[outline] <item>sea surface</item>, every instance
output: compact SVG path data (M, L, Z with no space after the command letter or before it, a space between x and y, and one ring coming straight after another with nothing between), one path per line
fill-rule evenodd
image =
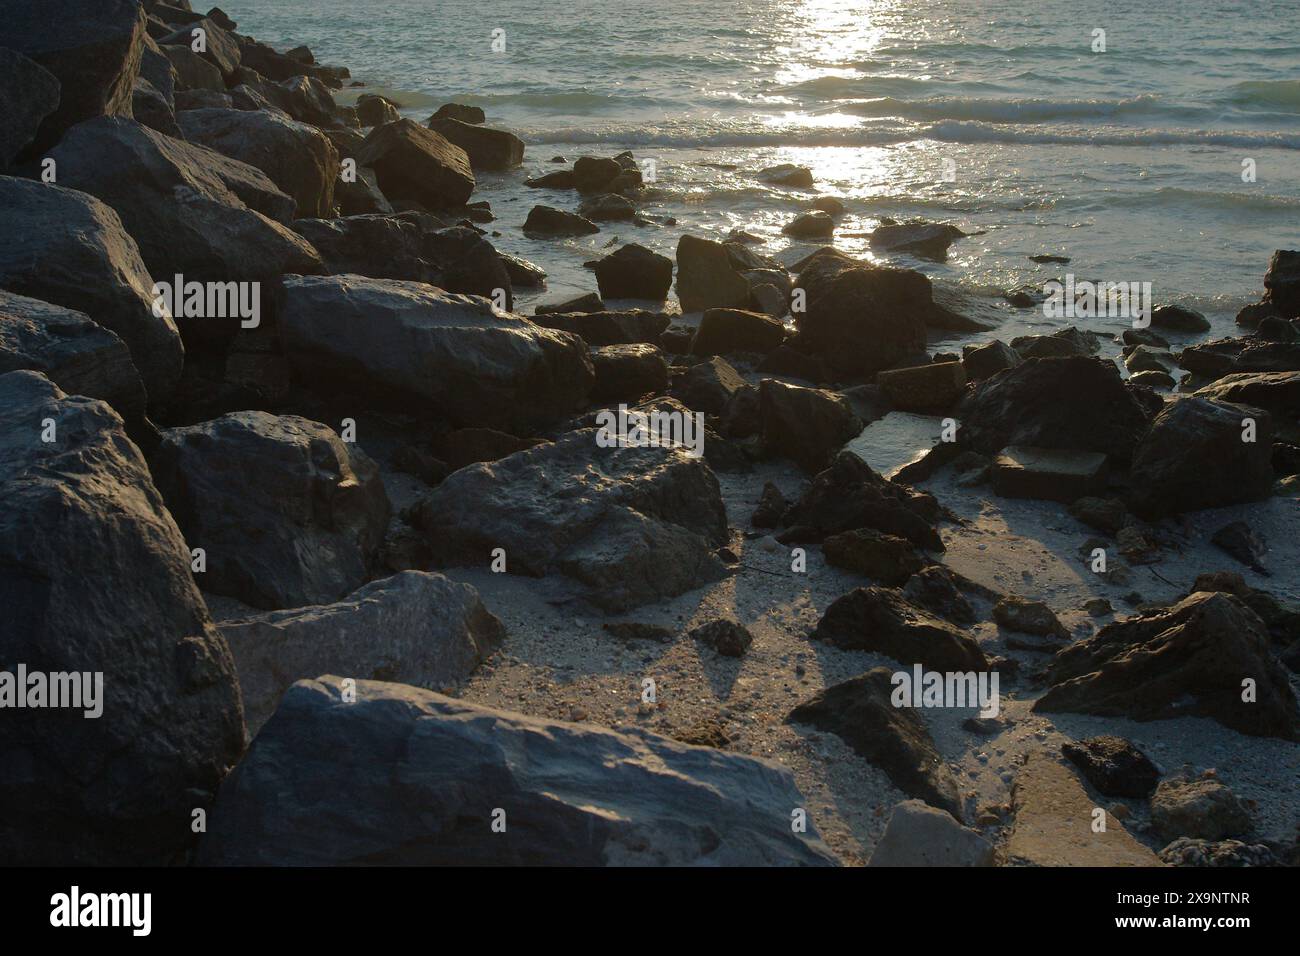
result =
M338 94L341 103L366 90L385 93L421 122L446 101L482 106L490 125L514 130L529 144L521 170L481 174L475 198L492 202L496 246L535 261L551 274L546 292L521 299L520 309L595 289L594 277L582 265L610 245L634 241L670 255L683 231L718 237L738 227L765 239L762 251L790 263L817 246L783 237L780 230L817 195L836 195L848 204L834 243L852 254L875 259L865 237L882 217L949 221L978 235L955 242L945 264L894 257L980 297L1006 325L998 335L1050 327L1040 312L1011 310L1001 291L1065 277L1153 283L1153 299L1198 307L1227 335L1237 309L1258 298L1271 251L1300 246L1300 13L1296 2L1024 0L486 0L229 0L222 5L245 32L282 49L305 42L321 62L347 66L366 87ZM606 224L598 235L574 240L528 240L519 229L534 202L577 208L574 193L525 189L524 178L554 169L553 156L612 155L626 148L654 164L656 181L646 194L645 212L677 225ZM786 162L807 165L817 178L812 192L767 185L754 175L761 167ZM1029 255L1069 255L1070 265L1035 265ZM1113 318L1090 323L1101 332L1119 327Z

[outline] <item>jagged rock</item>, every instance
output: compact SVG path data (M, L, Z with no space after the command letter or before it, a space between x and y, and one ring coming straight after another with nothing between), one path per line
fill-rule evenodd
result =
M981 381L1005 369L1013 367L1023 360L1019 352L1003 342L996 340L977 346L963 346L962 361L968 380L975 382Z
M1103 493L1107 483L1106 455L1097 452L1043 448L1015 445L1004 448L993 460L990 473L996 494L1007 497L1053 500L1066 503Z
M595 270L599 291L603 299L629 298L662 301L666 298L672 283L673 261L640 245L630 243L597 261Z
M1033 358L1052 358L1096 355L1101 344L1095 334L1081 331L1073 326L1048 335L1034 335L1014 338L1009 345L1024 359Z
M429 229L422 226L421 247L423 256L439 268L435 283L446 292L483 296L491 299L509 313L514 307L513 287L508 267L491 243L474 229L464 226L443 229Z
M207 566L197 580L205 590L238 598L253 607L271 609L334 602L362 584L377 565L377 553L389 520L390 506L376 465L356 447L348 448L330 427L295 416L279 416L253 411L230 414L209 422L165 430L160 447L149 462L158 485L191 548L204 548Z
M611 184L623 171L623 167L614 159L583 156L575 161L573 171L575 186L582 193L598 193L608 191Z
M178 89L174 92L174 110L179 113L185 110L206 108L225 109L236 108L231 94L205 89Z
M602 308L589 312L539 312L533 321L538 325L579 335L587 344L594 347L618 344L656 344L671 320L664 314L640 310L618 311L606 311Z
M1159 852L1159 857L1165 864L1175 866L1228 867L1258 867L1282 865L1271 849L1263 844L1248 844L1235 840L1210 841L1185 837L1179 837Z
M1183 837L1211 840L1242 836L1250 832L1252 823L1249 812L1236 795L1226 786L1214 779L1190 779L1178 777L1162 780L1151 797L1151 819L1153 827L1163 840L1171 841Z
M1009 630L1033 635L1067 639L1069 635L1052 610L1043 602L1027 600L1018 596L1009 595L1000 599L993 608L993 617L999 625Z
M58 109L60 98L60 82L52 73L31 59L13 50L0 47L0 75L5 78L0 87L0 169L7 167L27 147L34 141L41 123Z
M917 222L878 226L872 233L869 242L872 248L884 252L906 252L917 256L943 261L952 242L966 234L950 224Z
M759 387L762 441L768 453L792 459L808 472L816 473L826 468L845 444L861 433L862 423L853 412L847 400L834 392L791 385L772 379L764 379Z
M5 229L0 230L0 286L10 292L85 313L91 320L116 334L126 345L152 400L162 400L175 388L182 371L184 351L176 325L168 314L153 315L153 282L138 248L115 211L94 197L59 186L0 176L0 205L4 210Z
M857 588L833 602L827 609L810 636L844 649L869 651L884 654L907 666L919 663L929 670L946 672L987 671L989 667L987 659L974 640L952 625L909 603L896 590L874 587Z
M868 866L879 867L943 866L956 867L980 867L993 865L994 853L992 845L976 832L961 825L949 814L931 807L919 800L907 800L895 807L883 833L872 854Z
M160 45L160 50L168 60L176 75L176 90L182 92L200 90L214 92L222 92L226 87L220 69L190 49L188 45L169 45Z
M243 748L245 730L231 656L191 578L189 552L137 448L123 433L120 420L103 401L65 394L35 371L0 374L0 600L5 612L0 631L0 661L48 674L73 672L102 674L97 703L102 719L86 719L76 711L57 718L44 709L6 709L0 743L0 836L9 864L54 866L165 865L178 861L193 843L192 811L209 807L218 783ZM55 442L40 441L43 419L54 421Z
M176 137L181 136L172 105L167 100L154 86L145 79L137 77L133 87L132 104L132 114L137 121L163 134Z
M580 313L586 314L597 313L603 313L607 310L605 304L598 294L593 292L564 301L537 305L534 310L536 315ZM616 344L614 343L599 343L603 344Z
M1267 592L1255 589L1247 585L1239 573L1222 571L1198 575L1189 593L1201 591L1229 593L1238 598L1264 622L1275 644L1286 645L1300 638L1300 611L1285 605Z
M758 506L753 513L750 520L751 526L757 528L775 528L779 522L782 515L788 506L786 499L778 487L770 481L764 483Z
M534 238L589 235L600 231L596 224L576 214L563 211L547 206L540 205L532 207L523 226L524 235Z
M505 548L508 572L536 576L561 572L585 588L584 596L606 611L617 611L680 594L718 578L722 571L711 551L727 543L726 516L716 478L704 461L677 447L601 447L596 430L584 429L566 434L554 442L523 451L490 465L471 465L451 475L415 508L414 523L426 534L440 562L451 565L486 565L495 548Z
M401 119L397 104L383 96L367 93L359 96L356 102L356 106L358 122L364 127L370 127L379 126L389 122L394 122Z
M430 117L429 122L448 118L471 124L483 124L486 119L484 111L480 107L449 103L442 106Z
M1262 373L1300 371L1300 343L1279 343L1257 338L1229 338L1186 347L1178 356L1179 366L1202 378L1215 380L1234 373Z
M1195 396L1217 401L1244 405L1269 411L1274 417L1278 430L1288 430L1291 434L1300 436L1296 421L1300 416L1300 371L1268 373L1233 373L1197 390Z
M903 597L912 604L920 607L952 622L966 624L974 623L977 618L974 610L967 598L962 594L959 582L950 570L940 565L930 565L919 570L907 580L902 590Z
M963 393L966 386L965 372L961 361L939 362L879 372L876 380L897 410L920 412L945 412Z
M1114 735L1102 735L1077 742L1067 742L1062 745L1062 754L1081 770L1090 783L1103 795L1144 799L1151 794L1159 781L1160 773L1150 759L1128 740Z
M1293 250L1276 250L1271 258L1269 266L1264 278L1265 300L1284 318L1295 318L1300 316L1300 252Z
M249 734L255 736L276 709L284 693L296 681L323 670L362 679L398 681L432 690L451 687L463 681L503 640L506 632L501 622L487 610L473 586L452 582L440 574L408 571L367 584L337 603L276 611L221 622L220 628L234 656Z
M791 811L805 804L786 768L750 757L687 745L641 731L619 733L586 725L548 721L475 705L404 685L357 681L355 702L345 701L340 677L296 683L222 789L199 862L217 865L691 865L831 865L835 860L814 832L792 834ZM493 833L494 807L503 810L506 829ZM346 789L337 786L340 772L352 782Z
M720 618L691 629L688 636L704 643L723 656L737 658L743 656L753 642L753 638L748 629L736 621L728 618Z
M502 170L520 165L524 154L525 144L519 137L507 131L493 129L477 124L467 123L451 117L429 120L428 127L465 151L473 169Z
M595 373L595 382L590 396L593 401L635 400L649 393L662 393L668 385L668 364L658 346L643 344L620 344L599 347L592 350L591 357Z
M435 284L438 278L438 267L427 259L420 227L414 222L397 215L364 214L330 219L301 218L292 222L292 228L312 244L323 260L323 271L330 275L353 274L375 278L402 279Z
M1154 389L1171 390L1175 387L1176 381L1171 374L1162 370L1149 370L1132 374L1129 379L1130 384L1143 386Z
M317 272L321 267L319 256L305 241L281 224L293 214L293 200L280 191L261 171L203 147L168 137L128 120L104 116L72 127L50 155L57 160L60 183L98 197L116 210L126 228L140 244L141 255L152 273L169 281L179 273L188 281L260 281L291 272ZM85 156L94 156L94 163L83 162ZM186 202L175 201L178 194L186 196Z
M1166 373L1173 360L1172 354L1167 350L1144 345L1140 345L1126 351L1124 359L1125 366L1134 374L1154 371Z
M1227 594L1196 592L1168 608L1147 612L1103 627L1096 635L1059 651L1048 668L1049 690L1033 705L1036 712L1077 712L1128 717L1142 721L1188 716L1208 717L1244 734L1297 739L1297 706L1286 671L1273 656L1264 622L1238 599ZM1256 700L1242 701L1242 680L1254 680Z
M537 264L525 259L503 253L499 253L501 259L514 286L521 286L539 288L544 287L547 273Z
M722 415L738 392L748 387L743 377L725 360L715 356L707 361L698 363L674 379L671 389L671 394L692 410L712 415Z
M413 200L433 209L463 206L467 202L475 186L475 181L466 152L434 131L427 129L407 118L372 129L356 152L357 166L368 166L375 171L382 192L390 200Z
M494 311L486 300L454 294L417 283L350 276L292 277L285 280L279 318L286 353L293 366L314 386L379 398L406 395L423 407L458 424L500 428L527 433L533 426L565 417L584 401L595 379L586 348L577 336L542 328L520 317Z
M732 261L724 244L684 234L679 240L676 251L677 271L676 288L683 312L701 311L716 308L746 308L750 294L750 283L733 268Z
M912 544L903 538L878 532L868 528L860 528L829 536L822 543L823 551L829 564L876 579L890 586L899 586L928 563L927 559L916 551Z
M297 75L277 82L260 80L246 81L231 91L235 107L243 109L263 109L268 104L288 114L292 119L325 129L341 125L340 110L326 86L314 77ZM417 176L427 173L432 179L438 175L423 156L417 156L418 148L407 150L398 147L391 152L382 152L393 144L388 139L378 145L379 152L358 158L358 165L376 165L371 160L381 155L386 163L392 162L394 178L400 180L403 175ZM441 187L441 182L433 184Z
M1267 545L1245 522L1239 521L1230 523L1216 531L1211 539L1213 543L1243 564L1260 573L1268 574L1263 565L1263 560L1267 553Z
M781 345L786 333L785 327L779 320L763 314L739 309L715 308L704 312L690 345L690 354L706 356L742 352L768 353Z
M202 18L180 28L171 34L156 40L161 45L172 45L187 46L218 69L224 79L230 79L241 64L241 49L233 36L210 18ZM204 42L202 52L193 49L197 30L202 30Z
M893 691L892 672L886 667L877 667L847 681L834 685L791 711L786 723L807 724L840 737L858 754L885 772L893 783L906 794L946 811L959 821L962 817L961 803L955 780L934 745L923 720L913 709L896 707L891 701Z
M578 214L587 219L594 221L622 221L635 219L637 207L628 198L612 193L607 193L589 197L579 204Z
M1172 514L1262 499L1270 496L1273 479L1271 452L1273 437L1272 416L1264 410L1198 397L1185 397L1172 402L1158 415L1136 449L1130 470L1131 486L1128 506L1140 517L1151 520ZM1254 441L1244 440L1246 419L1255 421Z

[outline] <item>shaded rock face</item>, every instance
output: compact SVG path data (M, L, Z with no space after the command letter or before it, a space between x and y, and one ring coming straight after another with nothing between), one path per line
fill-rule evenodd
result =
M1211 384L1198 389L1195 395L1217 401L1245 405L1266 410L1273 414L1280 431L1290 422L1294 431L1296 418L1300 418L1300 371L1269 373L1236 373L1227 375Z
M312 244L322 258L324 273L331 275L352 274L383 279L400 279L434 284L438 269L424 257L423 236L416 222L391 214L360 214L328 219L303 218L293 221L292 228Z
M1283 372L1300 370L1300 343L1275 342L1255 337L1223 339L1199 344L1184 349L1178 356L1178 365L1188 371L1207 379L1218 379L1233 373Z
M1150 414L1125 386L1115 363L1091 357L1064 358L1031 359L982 381L959 404L955 413L960 422L958 444L992 456L1008 445L1091 451L1107 454L1114 462L1128 463L1150 422Z
M485 122L486 118L485 114L481 107L449 103L439 107L437 111L431 116L429 122L446 118L458 120L465 123L476 124L481 124Z
M1226 786L1214 779L1199 779L1173 778L1161 782L1151 797L1151 813L1152 825L1161 838L1170 841L1183 837L1195 839L1215 840L1248 834L1252 829L1250 814L1238 797Z
M1133 455L1129 508L1136 514L1146 519L1269 497L1273 481L1271 458L1273 435L1272 415L1260 409L1197 397L1185 397L1170 403L1156 418ZM1246 424L1247 419L1255 423L1253 441Z
M975 382L985 379L1002 370L1019 364L1022 360L1020 354L1002 341L993 341L977 346L963 346L962 361L968 380Z
M87 720L77 711L6 710L0 744L0 836L8 863L23 865L164 864L175 861L192 845L192 809L209 806L219 781L243 749L244 726L233 662L190 576L187 548L136 447L124 435L120 420L103 401L65 395L38 372L19 371L0 375L0 604L0 658L8 669L22 662L30 673L102 672L101 717ZM43 443L39 433L43 419L54 419L56 441Z
M188 45L165 44L159 47L175 72L178 91L206 90L212 92L222 92L225 88L225 82L218 68L190 49Z
M833 865L834 859L810 827L807 834L791 833L791 812L804 803L788 770L754 758L681 743L644 732L618 733L585 725L548 721L474 705L403 685L358 680L355 703L345 703L339 676L296 683L223 787L199 860L213 865ZM504 811L505 831L493 833L494 807ZM340 773L353 783L347 789L336 786Z
M1300 252L1293 250L1275 250L1264 279L1265 299L1281 317L1291 319L1300 317Z
M926 565L927 559L916 551L906 539L865 528L860 528L826 537L822 544L827 561L833 565L873 578L891 586L901 585Z
M728 309L718 308L705 311L691 342L690 354L703 356L744 352L768 353L781 345L786 335L785 327L779 320L766 315L739 309Z
M321 270L319 255L301 238L280 223L292 217L294 205L260 170L205 148L160 134L132 121L105 117L74 126L51 153L58 163L60 182L96 196L114 209L137 242L149 270L164 282L181 273L187 281L261 281L288 272L311 273Z
M1207 717L1247 735L1297 739L1298 707L1285 669L1272 654L1266 628L1256 614L1235 598L1225 593L1196 592L1171 607L1107 625L1100 632L1057 653L1048 669L1049 691L1034 704L1034 711L1075 712L1129 717L1141 721L1188 716ZM1255 700L1242 699L1246 678L1254 682Z
M943 551L944 547L935 527L939 514L938 504L933 497L884 479L860 458L850 452L841 452L827 469L817 475L799 500L787 510L781 521L784 527L806 529L822 536L864 527L905 538L918 547L934 551Z
M839 394L825 390L789 385L774 379L764 379L759 388L761 430L764 446L769 453L791 458L807 471L815 473L825 469L844 445L861 433L862 423L853 412L847 400Z
M35 139L41 123L57 109L60 101L60 83L54 75L31 59L7 48L0 47L0 75L5 78L0 87L0 169L7 167Z
M878 226L872 233L869 240L873 249L889 252L907 252L921 257L944 261L949 247L954 240L965 235L960 229L949 224L917 222Z
M717 480L707 464L676 447L599 447L594 428L567 433L555 442L522 451L494 463L472 465L453 474L414 508L414 524L426 535L438 561L450 565L487 566L497 548L505 549L506 571L538 577L558 572L571 577L584 597L605 611L622 610L696 589L720 577L723 569L711 552L727 542L726 516Z
M57 108L45 117L26 156L36 156L48 150L67 129L84 120L98 116L131 116L131 100L145 42L145 12L135 0L49 0L37 4L24 0L3 0L0 4L0 22L4 23L3 45L31 59L59 80L60 92Z
M493 427L520 434L571 414L586 399L595 377L584 343L577 336L543 328L517 316L495 312L487 300L448 293L423 284L351 276L295 277L284 280L279 319L285 350L293 366L311 387L337 389L392 401L395 392L416 399L415 411L443 416L458 425Z
M962 592L959 583L950 570L940 565L930 565L919 570L908 579L902 590L903 597L913 604L954 623L965 624L975 623L977 619L974 609Z
M137 121L161 133L179 138L182 135L177 125L173 106L167 100L153 85L143 78L137 78L134 84L132 102L132 114Z
M833 602L827 609L810 636L845 649L866 650L885 654L908 667L920 662L927 670L950 672L988 671L988 662L976 642L956 627L911 604L895 590L879 587L857 588Z
M356 157L358 165L374 168L383 194L391 200L402 199L417 201L432 209L462 206L469 198L475 186L475 181L466 152L438 134L408 119L403 119L374 128L357 150Z
M19 294L82 312L98 324L118 335L125 343L152 399L163 400L175 388L182 371L184 351L178 330L169 315L153 315L152 280L134 239L128 234L116 212L95 198L69 188L0 176L0 205L4 210L5 229L0 230L0 287Z
M501 622L486 609L473 586L452 582L440 574L407 571L367 584L338 603L271 612L253 617L223 621L220 627L234 657L250 736L255 736L274 711L290 685L322 670L370 680L393 680L435 690L451 687L465 679L502 641L506 632Z
M726 246L721 243L684 234L680 239L676 250L677 270L676 288L683 312L689 312L718 308L746 308L750 294L750 283L734 269Z
M660 301L665 299L672 282L673 261L638 244L627 244L600 260L594 268L601 296L606 299L619 298L630 298Z
M920 866L940 866L959 867L992 866L994 861L994 847L976 832L957 823L950 814L934 808L919 800L907 800L895 807L885 830L875 848L868 865L875 867Z
M736 369L723 359L714 357L707 361L696 364L675 378L671 388L672 395L692 410L713 415L723 415L730 404L738 393L750 387Z
M593 350L591 355L596 377L591 396L593 401L635 400L646 394L661 393L668 385L668 365L662 353L656 346L644 344L625 344L600 347Z
M295 217L330 217L333 213L335 184L339 176L340 166L337 152L330 140L314 127L265 111L199 109L183 111L176 119L186 139L260 169L282 191L295 201Z
M599 226L582 216L539 204L531 209L523 226L524 235L534 238L589 235L599 232Z
M383 96L372 94L362 94L356 101L357 118L362 126L372 127L399 120L401 116L395 103Z
M166 430L151 465L156 481L190 546L206 552L206 569L197 579L205 590L233 597L265 610L337 601L363 583L376 566L378 549L389 521L390 506L376 465L357 448L346 446L328 426L295 416L276 416L263 412L239 412L192 426Z
M146 392L126 346L118 336L93 322L82 313L0 290L0 374L22 369L40 372L66 393L101 399L109 403L127 422L140 422L145 412Z
M450 117L430 119L428 127L465 151L473 169L504 170L520 164L524 154L525 144L520 138L511 133L461 121Z
M1067 742L1061 746L1063 755L1079 768L1091 784L1103 795L1121 797L1146 798L1158 784L1160 775L1154 764L1127 739L1111 735L1102 735L1075 743Z
M961 801L956 783L929 735L924 721L914 709L895 707L891 701L893 686L889 668L878 667L825 690L809 701L796 707L787 718L787 723L807 724L840 737L859 755L886 773L894 784L906 794L946 811L958 820L962 819Z
M671 319L665 314L641 310L609 311L560 313L540 313L532 320L538 325L579 335L589 345L594 347L618 344L657 344L664 331L668 329Z

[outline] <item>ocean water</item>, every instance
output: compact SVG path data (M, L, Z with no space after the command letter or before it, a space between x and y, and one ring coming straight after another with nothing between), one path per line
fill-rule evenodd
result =
M1270 252L1300 245L1300 19L1295 1L1152 0L1128 5L1090 0L575 0L565 4L508 0L230 0L223 4L242 30L281 48L306 42L321 62L346 65L368 90L389 94L419 121L448 100L482 106L491 125L514 130L529 144L521 170L480 176L475 198L492 201L497 247L533 260L551 273L547 291L520 299L520 307L594 290L594 277L581 265L610 245L635 241L670 255L683 231L717 237L740 227L766 240L760 250L790 263L816 246L782 237L780 229L818 195L836 195L848 204L834 243L852 254L875 259L865 237L883 216L948 221L979 235L955 242L945 264L894 256L893 260L963 286L1005 324L1000 337L1048 325L1041 312L1012 310L999 299L1002 290L1063 277L1151 282L1156 303L1178 302L1203 310L1225 335L1238 308L1258 298ZM554 169L552 156L611 155L625 149L654 162L656 177L643 211L677 225L607 224L597 236L562 241L525 239L519 229L534 202L577 208L574 193L525 189L525 177ZM817 180L813 192L769 186L753 174L780 161L808 165ZM1067 254L1069 266L1034 264L1029 255ZM1094 52L1095 30L1105 30L1105 52ZM1119 319L1092 326L1113 333ZM348 103L361 89L338 95Z

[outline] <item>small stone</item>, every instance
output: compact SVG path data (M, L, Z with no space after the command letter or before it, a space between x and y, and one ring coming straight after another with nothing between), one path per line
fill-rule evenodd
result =
M731 657L742 657L753 642L752 634L742 625L733 619L720 618L690 630L690 636L712 647L719 655Z
M1069 635L1052 610L1042 602L1028 600L1014 595L1010 595L998 600L993 609L994 621L1006 629L1032 635L1068 639Z

